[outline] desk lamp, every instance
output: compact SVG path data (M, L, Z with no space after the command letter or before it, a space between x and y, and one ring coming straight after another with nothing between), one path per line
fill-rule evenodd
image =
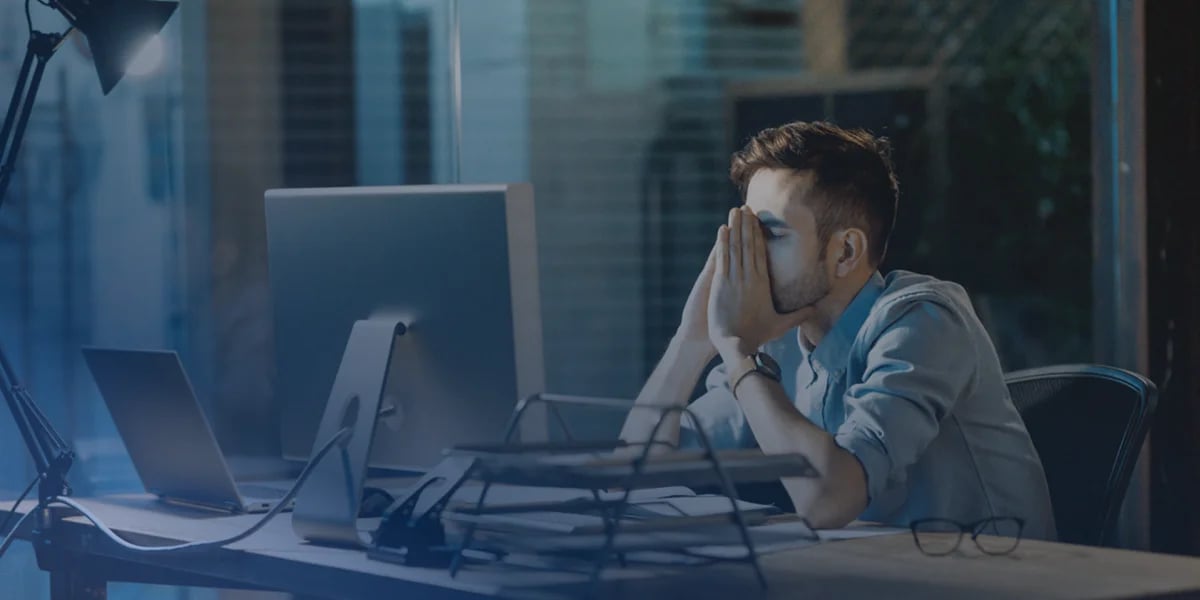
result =
M123 76L127 66L146 42L164 26L177 7L178 2L153 0L37 0L62 14L71 26L63 34L34 31L30 21L30 37L26 53L0 134L0 206L2 206L14 170L18 152L46 63L73 30L77 30L87 38L103 92L106 96ZM75 459L70 447L54 429L16 376L12 365L0 347L0 389L36 466L39 483L39 498L42 504L57 496L70 495L70 488L66 481L66 474ZM26 15L28 20L29 0L25 0Z

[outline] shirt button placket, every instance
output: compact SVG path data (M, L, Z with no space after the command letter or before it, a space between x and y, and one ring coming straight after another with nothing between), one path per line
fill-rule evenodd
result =
M825 419L826 396L828 389L828 381L826 377L826 372L817 364L813 362L812 367L814 375L813 381L813 385L817 387L820 393L815 395L817 406L815 407L814 414L819 415L822 422L816 424L823 429L826 429Z
M822 394L822 405L821 416L823 421L822 428L828 430L828 424L836 421L840 427L841 422L846 418L844 414L838 419L831 419L827 411L828 407L833 403L828 402L828 397L835 387L839 390L844 389L841 385L835 386L832 384L835 382L841 383L844 376L844 369L840 369L832 373L827 374L826 384ZM843 413L844 411L844 406L839 404L842 408Z

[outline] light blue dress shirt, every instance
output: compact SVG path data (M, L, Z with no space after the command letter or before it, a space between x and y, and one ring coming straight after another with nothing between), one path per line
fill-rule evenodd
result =
M947 518L966 523L994 515L1024 518L1024 537L1055 539L1055 528L1045 473L1026 429L1009 396L994 347L961 285L910 272L893 271L885 278L876 272L814 350L796 331L763 347L783 368L785 389L802 415L835 436L836 443L857 457L866 474L869 502L860 519L905 527L915 518ZM707 377L707 392L691 405L699 423L685 421L680 440L686 445L696 445L695 426L701 426L719 448L744 448L757 446L750 428L729 388L724 366L716 366Z

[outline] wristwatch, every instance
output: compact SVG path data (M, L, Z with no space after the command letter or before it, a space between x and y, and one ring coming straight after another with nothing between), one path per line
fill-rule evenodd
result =
M782 380L780 366L773 358L764 352L759 351L744 357L731 366L729 374L730 390L735 393L738 385L747 375L757 372L778 383Z

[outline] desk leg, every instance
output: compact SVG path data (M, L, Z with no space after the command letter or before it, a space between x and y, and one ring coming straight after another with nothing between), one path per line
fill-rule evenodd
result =
M107 600L107 583L89 574L76 570L55 570L50 573L50 600Z

